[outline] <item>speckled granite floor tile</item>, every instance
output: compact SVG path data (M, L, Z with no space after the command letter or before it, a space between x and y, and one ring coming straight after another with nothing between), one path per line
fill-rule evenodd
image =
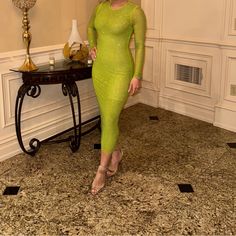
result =
M68 143L54 144L44 144L36 156L32 158L22 154L0 163L0 190L2 194L6 186L19 185L20 190L17 196L6 196L0 195L0 235L117 235L235 235L235 214L236 198L235 194L236 160L236 151L227 147L226 142L236 142L236 134L213 126L210 124L164 110L138 104L123 111L121 116L120 125L121 130L120 141L124 154L124 158L121 164L117 175L107 181L106 187L98 196L92 197L89 193L91 184L99 162L99 150L94 150L94 144L100 144L100 132L96 130L82 138L80 149L77 153L71 153ZM194 189L194 193L180 193L178 186L181 183L191 184ZM149 116L158 116L159 120L150 120Z

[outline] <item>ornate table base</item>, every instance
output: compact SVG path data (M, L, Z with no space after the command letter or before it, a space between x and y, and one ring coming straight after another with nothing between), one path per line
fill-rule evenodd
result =
M81 137L97 128L100 128L100 121L94 126L88 130L83 133L81 130L83 125L99 118L99 116L93 118L88 121L81 123L81 109L79 91L75 81L84 79L91 78L91 67L84 65L79 64L73 65L73 64L68 67L68 64L64 64L60 62L58 68L55 68L52 72L51 67L49 72L46 70L45 72L45 66L40 68L39 67L39 71L33 72L21 72L23 77L23 85L19 89L17 95L15 107L15 125L17 138L20 146L23 151L29 155L34 156L40 148L41 144L49 141L58 143L62 142L69 141L72 152L76 152L80 146ZM35 98L39 97L41 93L41 89L40 85L53 84L57 83L62 83L62 92L64 96L68 96L70 103L71 110L73 122L73 127L54 136L46 139L47 140L40 141L36 138L32 138L29 142L29 149L27 150L24 145L22 138L21 129L21 114L23 102L26 95ZM54 141L51 141L55 138L73 129L73 134L67 138ZM77 102L78 120L77 122L75 113L76 109L74 105L74 99Z

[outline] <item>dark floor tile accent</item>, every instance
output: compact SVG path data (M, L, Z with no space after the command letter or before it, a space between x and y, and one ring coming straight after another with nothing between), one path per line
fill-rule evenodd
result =
M3 195L17 195L19 191L20 187L21 186L10 186L6 187L3 193Z
M236 149L236 143L227 143L227 145L231 148Z
M194 192L193 188L192 188L191 184L178 184L179 189L181 193L189 193Z
M94 149L101 149L101 144L94 144Z
M149 116L149 119L152 120L159 120L158 116Z

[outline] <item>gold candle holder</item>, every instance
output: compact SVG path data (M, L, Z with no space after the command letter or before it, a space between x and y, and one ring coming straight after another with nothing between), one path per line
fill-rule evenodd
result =
M19 69L21 71L31 71L36 70L38 69L36 65L33 62L30 56L30 45L32 38L32 36L30 32L29 31L30 27L29 23L28 14L29 9L31 9L35 4L37 0L12 0L13 4L17 7L22 10L23 14L23 18L22 22L23 24L22 29L23 27L23 33L22 35L23 41L26 47L26 53L25 60L23 64Z

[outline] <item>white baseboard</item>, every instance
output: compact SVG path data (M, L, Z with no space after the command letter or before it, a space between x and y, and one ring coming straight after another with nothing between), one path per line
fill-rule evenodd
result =
M136 96L129 96L127 103L126 103L124 108L127 108L134 105L139 103L139 95L134 95Z
M159 105L159 91L155 90L148 89L146 88L142 88L140 93L139 96L139 102L153 107L158 107Z
M236 109L234 110L222 107L217 106L215 109L215 118L214 125L218 127L223 128L230 131L235 132L236 132Z
M214 109L212 108L202 106L204 105L197 104L187 101L176 99L175 98L166 96L160 95L160 100L159 104L160 108L162 108L166 110L168 110L187 116L204 121L209 123L213 123L214 119Z

